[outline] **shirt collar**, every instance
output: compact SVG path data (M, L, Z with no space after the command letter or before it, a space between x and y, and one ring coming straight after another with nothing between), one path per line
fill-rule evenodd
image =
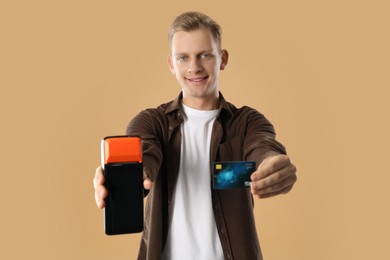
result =
M172 101L172 102L168 107L165 112L165 114L169 114L175 111L182 111L182 100L183 96L181 91L180 93L176 98L176 99ZM227 114L232 115L233 113L231 107L227 101L226 101L221 92L219 92L219 109L218 118L225 110Z

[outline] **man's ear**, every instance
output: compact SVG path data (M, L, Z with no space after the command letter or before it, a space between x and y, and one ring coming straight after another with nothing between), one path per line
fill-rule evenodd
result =
M221 59L220 70L224 70L227 65L229 57L229 54L227 50L223 49L221 52Z
M175 74L174 71L173 63L171 54L169 54L167 58L167 60L168 66L172 74Z

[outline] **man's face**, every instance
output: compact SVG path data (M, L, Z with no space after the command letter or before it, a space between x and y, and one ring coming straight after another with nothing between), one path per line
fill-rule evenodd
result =
M168 64L171 71L175 76L182 88L183 94L183 103L191 107L198 108L211 108L207 105L214 105L219 95L218 84L219 72L224 69L227 63L228 55L226 51L219 51L216 43L209 29L199 29L188 32L184 31L177 31L173 36L171 44L171 53L168 57Z

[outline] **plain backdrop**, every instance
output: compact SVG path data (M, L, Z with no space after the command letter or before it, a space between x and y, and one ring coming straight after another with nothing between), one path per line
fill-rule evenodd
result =
M129 120L143 109L156 106L176 97L181 89L168 69L166 62L168 51L167 30L175 16L185 11L193 10L205 12L223 26L223 45L230 53L229 65L221 74L220 89L227 99L238 106L249 105L264 113L274 124L278 138L287 148L291 158L298 168L298 182L290 194L255 202L256 223L265 260L390 259L388 245L390 228L389 197L389 122L390 22L388 1L306 0L286 1L104 1L98 0L22 1L0 1L0 31L1 143L0 147L1 169L0 190L1 204L0 225L1 259L136 259L140 234L107 237L103 230L103 212L95 207L92 180L100 161L100 141L105 135L123 134Z

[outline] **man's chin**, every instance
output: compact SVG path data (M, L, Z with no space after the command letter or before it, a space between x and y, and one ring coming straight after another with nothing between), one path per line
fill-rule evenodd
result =
M190 87L186 86L185 88L182 88L183 95L184 95L191 98L197 98L197 99L201 98L205 98L210 99L208 98L218 97L218 92L217 88L216 91L212 91L209 89L205 87L199 87L193 88L195 87Z

